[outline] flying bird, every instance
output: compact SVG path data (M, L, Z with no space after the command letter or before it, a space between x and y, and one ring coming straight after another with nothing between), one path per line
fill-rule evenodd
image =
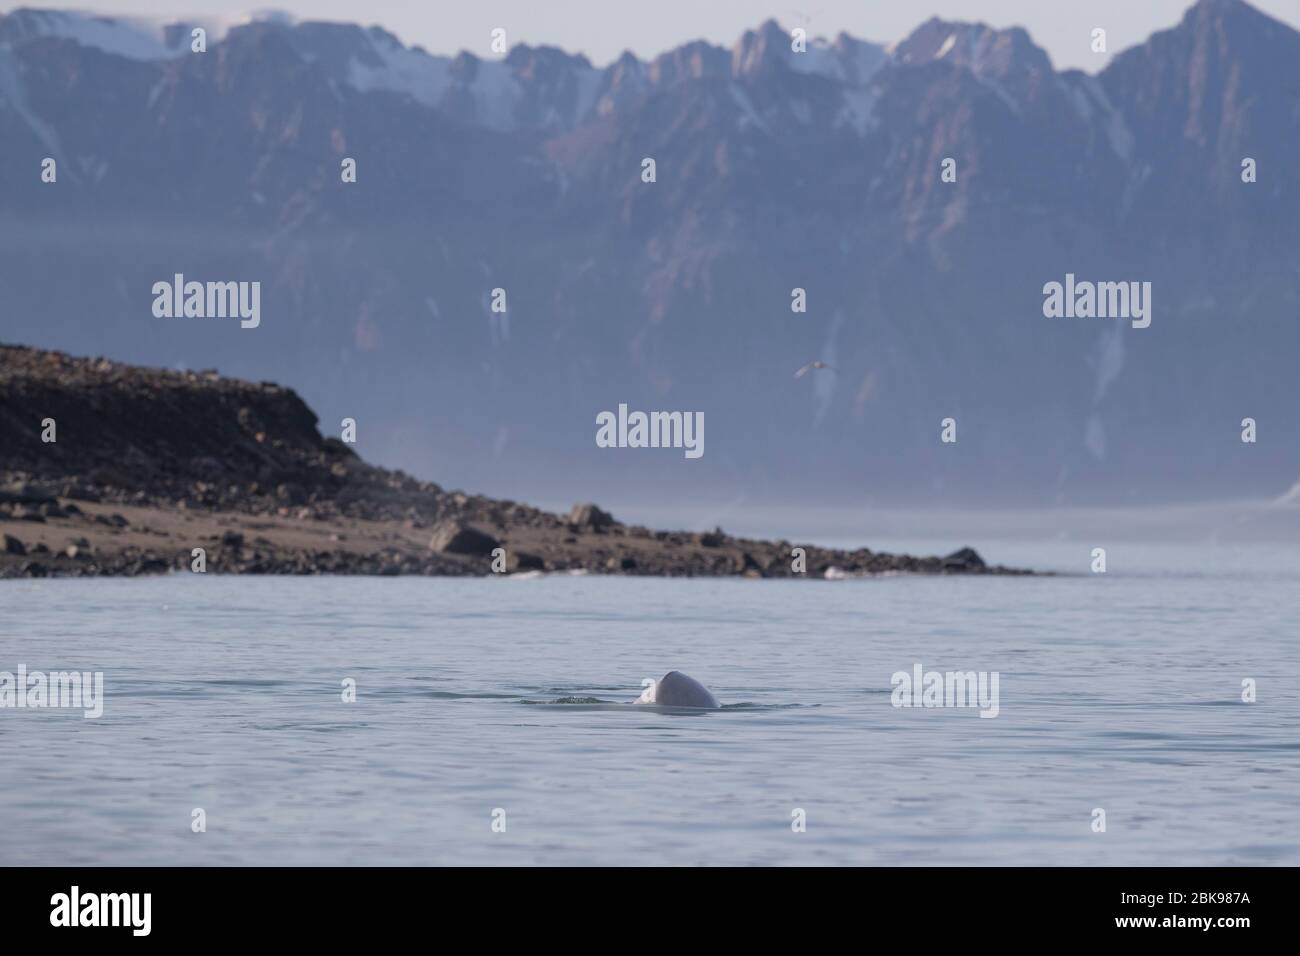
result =
M836 371L834 368L819 360L807 364L800 368L795 374L794 378L800 378L811 370L818 369L824 369L832 371Z
M790 10L790 12L801 18L804 22L806 24L810 23L814 16L821 13L823 11L819 9L810 14L808 14L798 10Z

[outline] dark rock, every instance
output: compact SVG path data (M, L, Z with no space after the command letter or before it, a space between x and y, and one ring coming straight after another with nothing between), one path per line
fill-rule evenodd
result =
M569 524L582 529L602 529L616 524L615 520L611 515L592 503L582 503L574 505L568 517Z
M280 483L276 489L276 498L289 506L301 506L307 501L306 491L299 485L295 483Z
M545 562L541 556L527 552L509 552L509 558L507 562L508 571L544 570Z
M77 483L70 483L64 485L62 490L61 497L95 503L101 501L101 496L94 490L84 485Z
M42 486L28 482L17 482L0 489L0 502L17 504L38 505L57 504L55 495Z
M712 548L719 547L725 542L726 536L721 528L715 528L714 531L701 533L694 536L694 542L703 547L708 547Z
M974 549L967 547L958 550L942 558L942 567L946 570L969 571L985 569L986 565L984 561Z
M221 546L237 550L241 549L244 545L244 536L240 533L233 531L225 531L221 537Z
M26 547L22 541L6 533L3 537L4 550L6 554L17 555L25 555L27 551Z
M428 548L433 552L481 556L490 555L492 551L500 546L500 542L490 535L476 528L455 520L446 520L436 526L429 542Z

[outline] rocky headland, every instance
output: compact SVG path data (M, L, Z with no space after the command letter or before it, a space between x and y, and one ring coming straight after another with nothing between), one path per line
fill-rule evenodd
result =
M179 372L130 366L100 358L77 358L56 352L0 345L0 577L128 575L194 570L199 548L206 572L273 574L483 575L498 570L681 576L819 577L884 573L1029 574L988 564L966 547L945 557L920 557L738 538L722 532L658 531L622 523L594 504L578 504L566 515L453 490L363 462L342 440L320 435L317 417L292 389L225 378L213 371ZM802 547L806 571L795 572L793 549Z

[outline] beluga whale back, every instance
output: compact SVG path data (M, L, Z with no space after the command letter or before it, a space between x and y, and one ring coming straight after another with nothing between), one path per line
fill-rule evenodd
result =
M710 709L719 709L720 705L717 699L707 688L689 676L675 670L667 673L664 677L647 687L635 703L640 704L654 704L662 706Z

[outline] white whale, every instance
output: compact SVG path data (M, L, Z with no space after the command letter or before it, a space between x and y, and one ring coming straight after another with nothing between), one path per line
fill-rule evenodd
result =
M719 709L720 705L717 699L707 688L689 676L675 670L667 673L664 677L647 687L635 703L640 704L656 704L662 706Z

